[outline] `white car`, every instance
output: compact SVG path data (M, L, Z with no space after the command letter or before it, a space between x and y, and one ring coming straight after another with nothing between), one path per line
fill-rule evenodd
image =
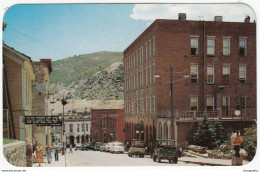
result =
M114 141L113 146L110 152L113 153L119 153L123 154L124 152L124 147L123 143L119 142L115 142Z
M75 147L75 152L77 150L81 150L82 145L80 144L82 143L77 143Z
M113 144L114 143L110 142L106 145L105 149L106 147L106 152L111 152L112 146L113 148Z

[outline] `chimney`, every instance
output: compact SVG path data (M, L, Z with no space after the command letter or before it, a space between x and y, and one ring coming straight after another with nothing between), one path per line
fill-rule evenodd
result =
M244 19L244 23L250 23L250 16L246 16L245 21Z
M222 16L215 16L214 19L215 22L222 22Z
M180 18L177 18L181 21L186 21L186 13L179 13L178 17Z

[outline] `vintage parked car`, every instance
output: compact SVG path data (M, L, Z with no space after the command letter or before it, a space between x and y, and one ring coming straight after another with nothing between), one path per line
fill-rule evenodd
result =
M82 146L82 144L78 143L77 143L75 147L75 152L77 150L81 150Z
M106 150L107 143L103 143L100 147L100 151L103 152L107 151Z
M166 159L171 163L177 163L178 161L178 157L181 157L181 152L179 147L174 144L177 142L173 141L168 141L162 142L162 140L160 140L160 142L156 145L158 145L154 150L153 157L153 161L156 162L156 161L160 163L162 159Z
M132 155L138 156L142 158L143 158L146 151L144 142L138 140L134 140L133 139L132 144L128 152L128 156L130 157L134 156Z
M109 142L106 147L106 152L110 152L113 146L113 143L111 142Z
M95 151L99 151L101 146L102 146L103 143L101 142L96 142L93 149Z
M123 154L124 152L124 147L123 143L119 142L115 142L111 145L113 145L110 152L113 153L119 153Z

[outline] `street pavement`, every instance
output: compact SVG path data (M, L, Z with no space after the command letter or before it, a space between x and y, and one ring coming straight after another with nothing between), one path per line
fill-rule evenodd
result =
M197 157L199 158L196 158L185 157L179 158L178 164L169 163L168 160L162 160L162 162L161 163L155 162L149 157L151 156L145 156L144 158L134 157L128 157L128 153L122 154L114 154L96 151L88 150L90 151L82 151L78 150L78 151L73 150L73 153L68 153L68 152L64 155L59 154L59 161L57 162L54 161L54 152L52 155L53 158L51 164L43 163L40 165L43 167L66 167L64 166L71 167L87 167L116 166L201 166L198 162L211 163L213 164L231 165L231 160L211 159ZM34 163L33 167L38 167L38 164ZM245 161L243 163L244 165L248 163L249 162ZM46 162L46 159L43 160Z

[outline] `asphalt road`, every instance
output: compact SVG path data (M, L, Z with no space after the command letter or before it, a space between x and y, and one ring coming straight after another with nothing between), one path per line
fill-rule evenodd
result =
M187 164L184 162L179 161L177 164L173 164L168 162L168 160L162 160L162 162L161 163L155 162L149 157L151 156L145 156L144 158L134 157L128 157L128 154L113 154L104 152L94 151L88 150L90 151L83 151L77 150L79 151L73 151L73 153L68 153L66 154L67 162L67 166L75 167L100 166L200 166L196 164Z

